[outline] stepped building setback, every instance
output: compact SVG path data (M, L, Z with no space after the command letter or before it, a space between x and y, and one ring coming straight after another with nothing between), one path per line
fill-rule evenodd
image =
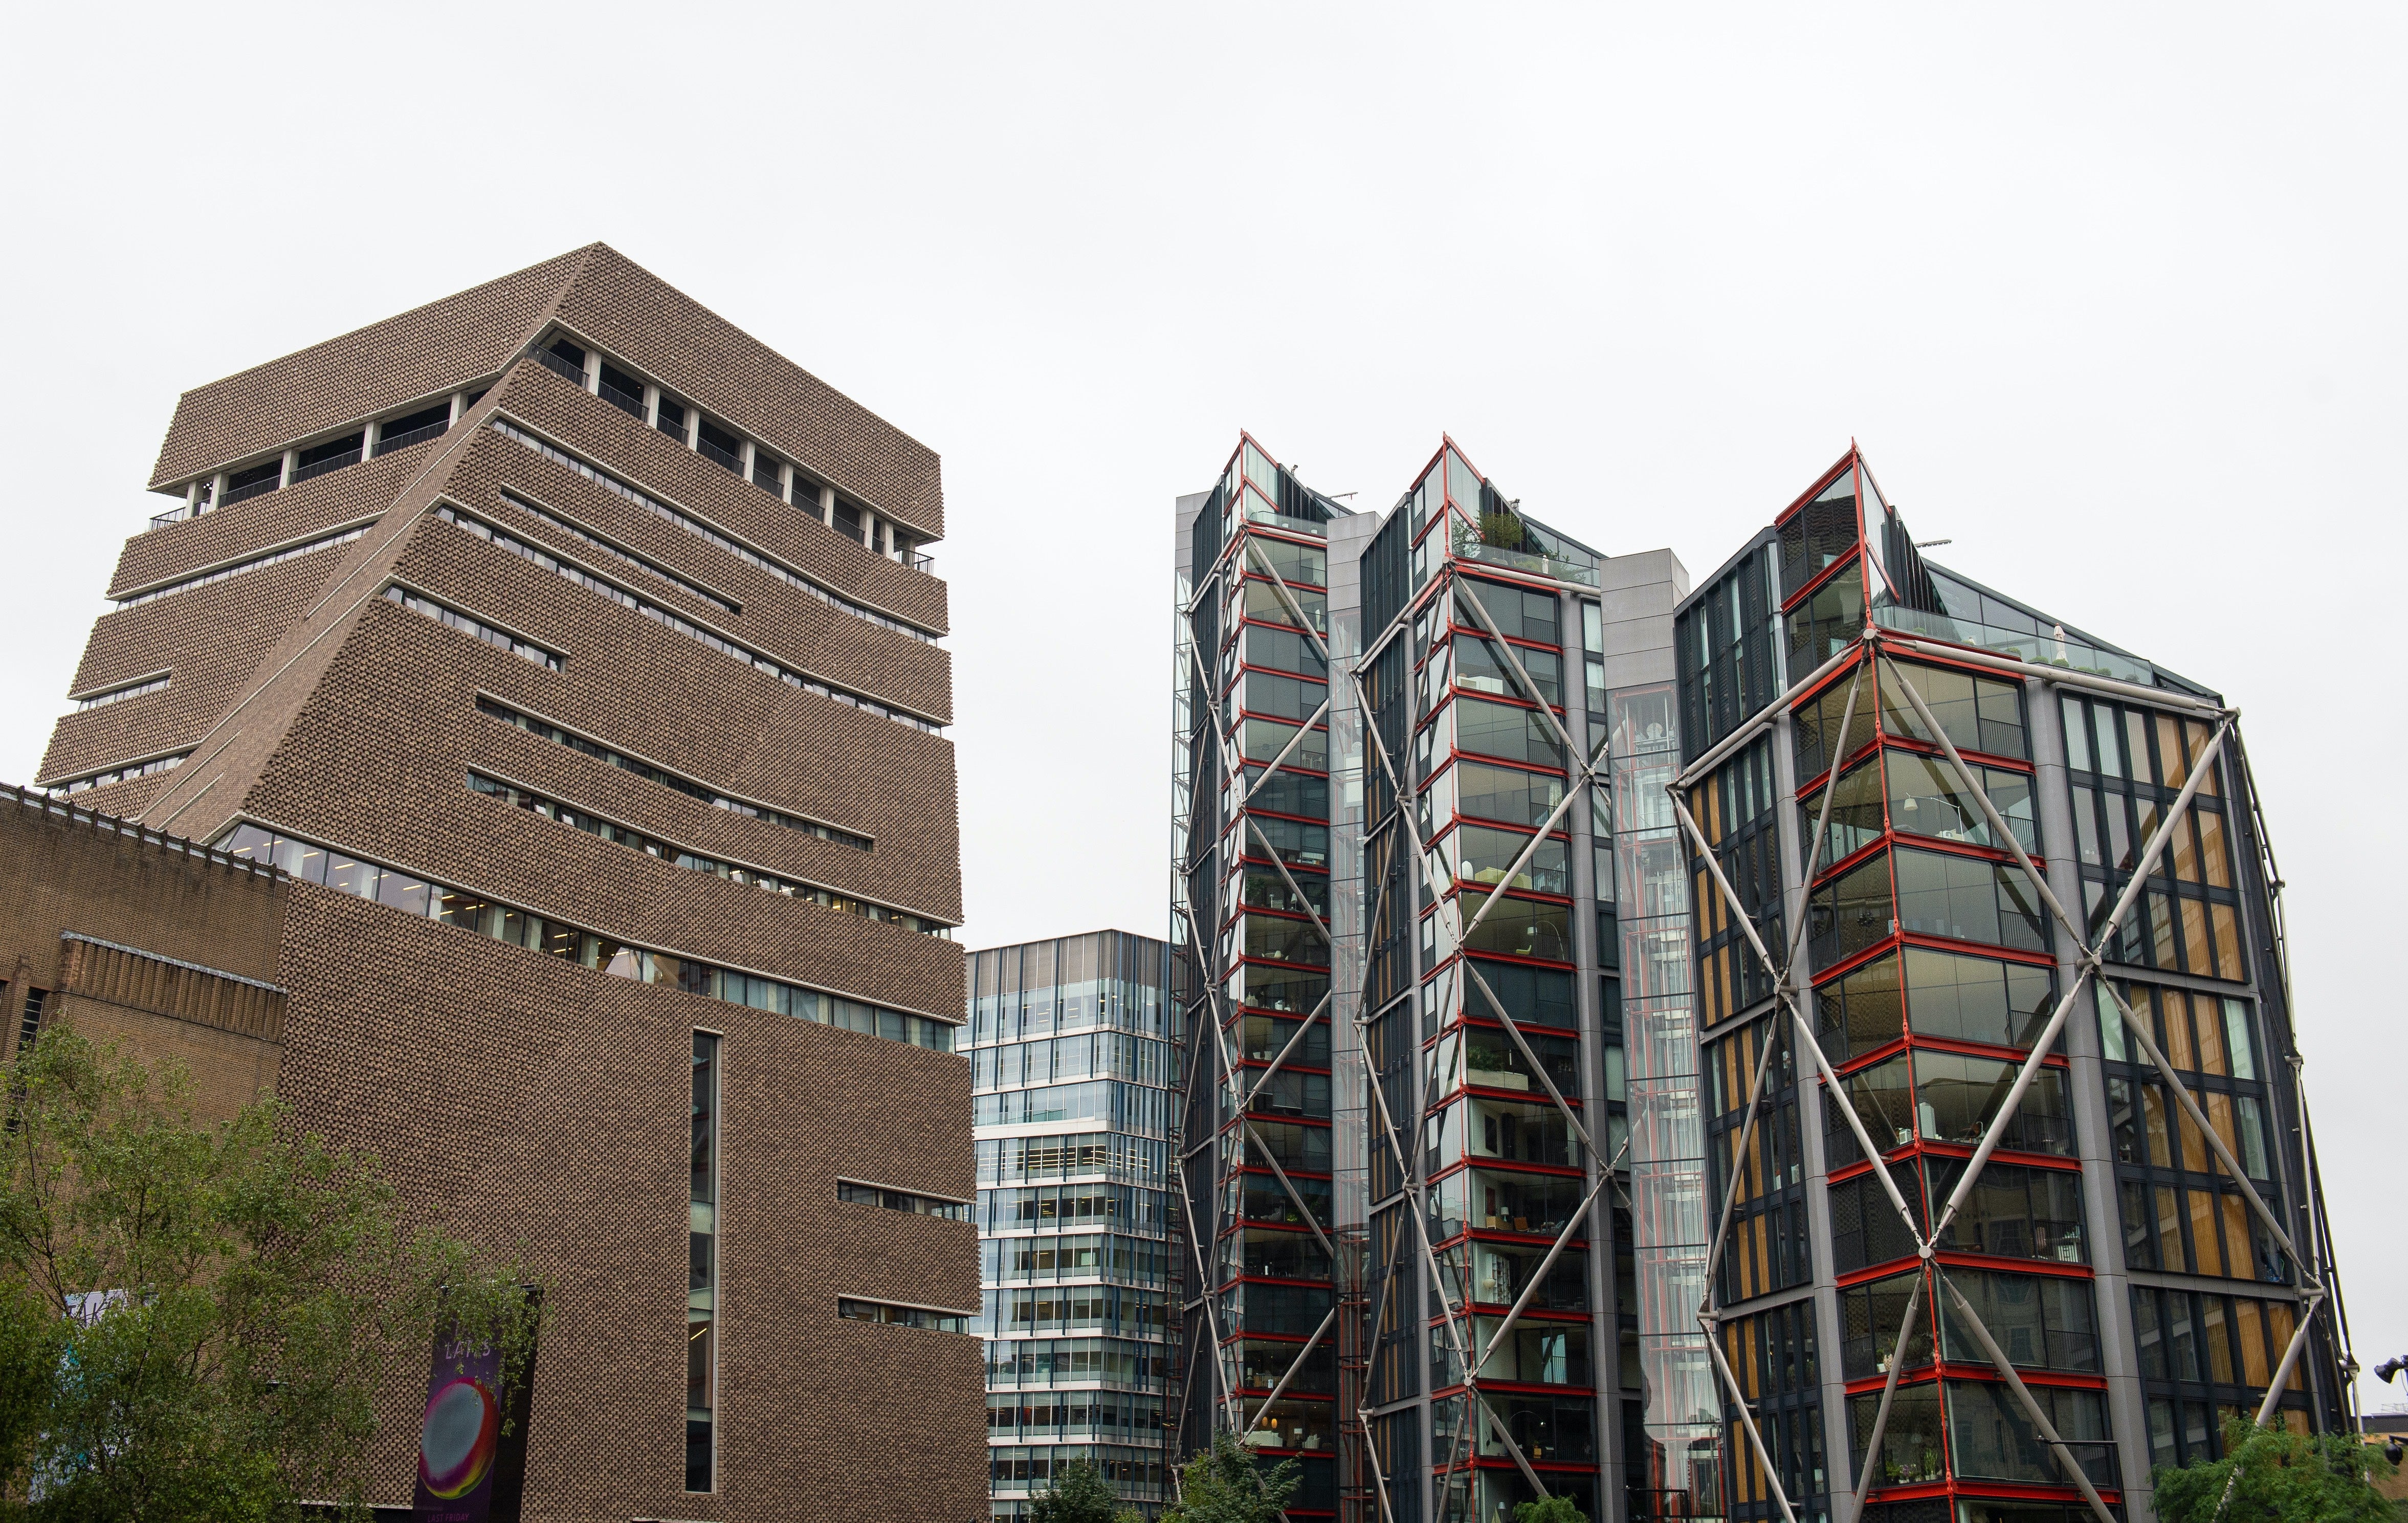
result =
M53 917L77 955L25 950L11 987L31 1030L43 1017L25 991L96 975L92 949L274 988L274 1014L216 1042L229 1085L271 1082L302 1126L380 1154L413 1207L498 1250L527 1252L555 1286L527 1430L526 1517L714 1517L879 1515L905 1479L926 1516L977 1517L985 1504L969 1066L958 1050L964 970L945 585L926 551L946 530L938 455L607 247L597 244L185 394L150 483L173 502L127 543L36 781L85 828L208 846L211 879L253 865L275 879L279 933L213 956L162 930L139 947L82 909ZM418 1395L396 1392L376 1503L408 1504ZM252 887L214 898L271 915Z
M1211 491L1178 499L1173 941L1190 977L1176 1230L1188 1290L1177 1339L1182 1447L1223 1429L1304 1471L1292 1518L1493 1523L1544 1492L1598 1519L2032 1523L2147 1517L2149 1469L2216 1454L2223 1414L2327 1430L2348 1427L2350 1362L2289 1004L2278 875L2235 713L2216 693L1924 558L1853 448L1698 590L1669 552L1607 556L1523 512L1449 440L1385 515L1351 512L1243 438Z

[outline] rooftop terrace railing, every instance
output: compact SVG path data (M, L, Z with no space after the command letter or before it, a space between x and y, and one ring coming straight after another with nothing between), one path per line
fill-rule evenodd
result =
M222 495L217 506L223 507L279 490L282 483L279 477L269 477L239 487L231 487Z
M380 435L376 442L375 456L380 457L395 451L448 432L452 425L448 421L429 424L391 435Z
M2151 663L2054 632L2042 635L1965 620L1891 604L1877 603L1872 613L1876 625L1917 637L2008 654L2035 665L2049 666L2147 686L2155 685L2155 668Z
M1590 587L1598 586L1598 571L1593 566L1546 555L1493 545L1464 536L1454 545L1454 553L1459 559Z
M538 348L531 351L532 356L546 366L582 388L586 383L586 373L582 366L575 365L548 348Z
M362 450L357 448L296 467L292 474L290 484L295 484L361 462L364 457Z
M149 528L155 529L328 473L448 432L454 424L448 420L376 439L371 449L364 437L361 447L294 468L287 481L280 470L251 484L226 489L215 501L179 507L149 517ZM747 474L740 453L729 451L706 438L697 438L696 451L762 491L784 501L775 471L767 481ZM548 347L531 346L524 353L582 390L588 388L587 371ZM643 397L602 380L594 395L640 421L648 410ZM890 554L869 552L933 577L935 557L900 547ZM1274 513L1257 514L1255 518L1283 529L1326 539L1325 526ZM685 437L682 427L662 429L681 440ZM664 403L663 418L673 415L675 404ZM799 494L802 472L796 471Z
M1256 508L1249 506L1245 514L1247 522L1320 539L1327 539L1327 529L1325 524L1280 513L1268 508Z

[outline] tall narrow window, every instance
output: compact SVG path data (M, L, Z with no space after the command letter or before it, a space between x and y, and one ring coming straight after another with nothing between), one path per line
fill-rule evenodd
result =
M47 998L47 991L36 988L29 989L22 1009L16 1052L21 1057L33 1047L37 1039Z
M705 1493L714 1489L714 1429L717 1367L715 1235L718 1186L720 1089L718 1065L720 1036L697 1030L693 1039L692 1096L692 1193L691 1197L685 1491Z

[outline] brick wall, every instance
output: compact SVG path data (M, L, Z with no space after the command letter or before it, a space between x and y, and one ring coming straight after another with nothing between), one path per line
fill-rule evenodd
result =
M284 976L293 990L282 1091L299 1124L378 1152L409 1202L497 1254L524 1254L552 1284L552 1330L541 1352L529 1437L529 1518L980 1518L985 1496L982 1344L973 1337L838 1320L835 1300L843 1294L968 1309L978 1301L974 1227L836 1201L839 1173L967 1199L973 1193L967 1060L603 975L331 892L296 885ZM696 1027L723 1032L721 1492L702 1497L682 1492L691 1038ZM395 1480L373 1500L405 1504L421 1384L413 1373L387 1400L378 1469Z

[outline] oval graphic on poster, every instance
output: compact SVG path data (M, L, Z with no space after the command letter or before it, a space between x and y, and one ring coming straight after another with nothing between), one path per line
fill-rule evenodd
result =
M428 1400L423 1422L420 1466L421 1481L434 1497L448 1500L460 1498L486 1477L493 1466L498 1441L499 1421L498 1405L492 1392L474 1377L463 1375L442 1384Z

